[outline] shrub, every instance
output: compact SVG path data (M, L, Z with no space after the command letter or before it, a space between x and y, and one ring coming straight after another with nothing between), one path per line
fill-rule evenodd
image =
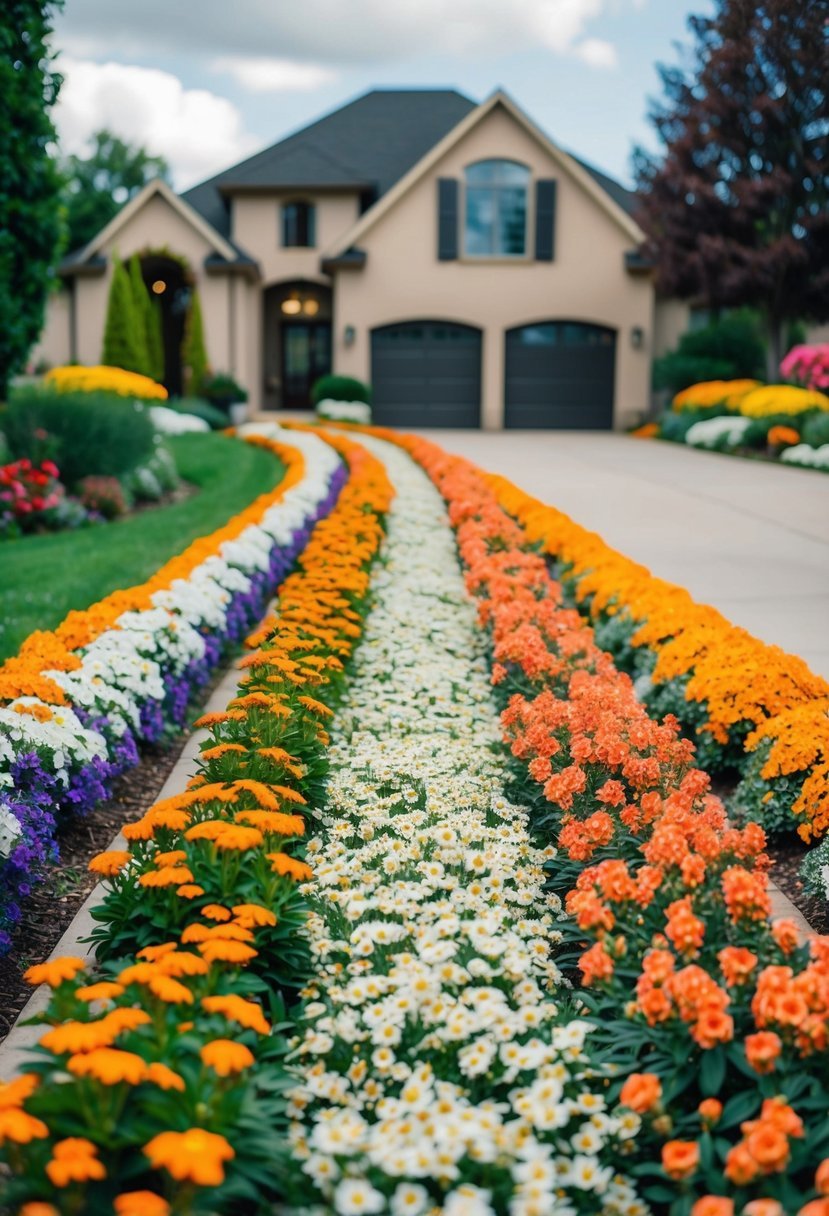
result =
M729 413L725 408L715 409L685 409L680 413L669 411L662 414L657 420L659 431L659 437L674 442L685 443L688 431L698 422Z
M246 390L240 386L229 373L217 373L203 380L200 395L216 408L226 409L233 403L242 403L247 401L248 395Z
M79 495L82 505L89 511L94 512L109 520L114 519L126 513L129 504L123 487L116 477L91 475L85 478L79 483Z
M134 298L133 287L127 270L116 254L112 256L112 272L107 305L102 354L103 364L142 374L147 373L148 361L144 318Z
M759 381L750 379L726 380L702 381L694 384L674 396L672 406L675 411L682 411L690 409L711 411L711 416L721 412L739 409L740 403L748 393L761 386Z
M227 414L206 400L196 397L190 397L166 402L166 407L180 413L193 415L207 422L213 430L220 430L226 428L228 424Z
M182 352L182 361L187 373L186 383L189 392L197 396L202 390L208 371L208 359L205 344L201 306L198 292L194 287L186 320ZM241 400L237 397L233 400Z
M35 466L31 460L24 458L12 463L0 466L0 537L17 535L21 532L35 530L49 524L49 514L59 503L64 494L64 488L58 479L59 475L57 467L47 460Z
M338 401L371 403L371 390L369 386L356 378L334 375L327 375L319 378L314 384L311 393L312 401L315 406L321 401L327 399Z
M763 374L765 362L765 348L757 320L746 313L738 313L682 335L676 349L654 361L654 387L677 392L697 382L720 379L755 378Z
M765 449L769 442L769 432L776 427L789 428L800 424L800 420L789 414L772 414L762 418L751 419L745 433L743 441L744 445L757 449Z
M155 431L147 409L138 402L128 401L114 394L54 392L35 389L20 389L12 396L7 409L4 426L12 452L19 457L27 456L44 432L55 441L55 458L66 484L72 487L89 474L117 476L146 461L154 450Z
M829 412L824 411L808 415L802 423L801 434L803 441L811 447L820 447L829 443Z
M748 417L759 418L774 414L784 413L794 415L813 410L829 411L829 396L822 393L788 385L770 385L753 390L744 397L739 404L739 412Z

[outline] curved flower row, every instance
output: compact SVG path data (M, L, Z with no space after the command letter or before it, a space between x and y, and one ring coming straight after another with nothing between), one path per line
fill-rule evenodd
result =
M19 899L26 896L44 861L55 855L57 823L64 813L83 813L104 797L113 777L137 762L136 741L153 741L182 722L192 690L205 682L228 641L237 641L260 618L270 595L301 549L315 520L329 511L346 474L334 450L315 436L296 434L289 445L252 436L251 441L267 444L288 468L281 483L216 532L197 541L142 586L117 592L83 612L73 612L53 633L33 633L19 653L0 668L0 952L9 945L7 928L20 917Z
M693 1212L693 1216L790 1216L825 1216L829 1204L829 1148L824 1116L829 1102L829 940L817 939L805 948L788 922L771 923L763 830L751 822L741 831L730 827L704 773L692 767L691 745L678 738L675 721L653 722L635 697L630 679L615 669L577 613L561 605L561 593L532 544L538 532L522 530L499 506L480 472L423 440L399 439L433 478L448 502L471 592L478 597L480 620L491 633L494 655L493 681L509 696L501 720L516 764L514 790L534 808L534 828L560 849L551 876L572 920L563 932L579 947L578 966L594 1031L587 1041L596 1064L613 1062L622 1085L619 1100L644 1118L627 1165L642 1181L642 1195L660 1211Z
M82 959L65 958L31 968L27 979L53 987L37 1058L28 1072L0 1090L0 1157L12 1172L4 1202L37 1206L38 1213L115 1211L120 1216L150 1216L258 1209L276 1189L274 1166L284 1144L280 1089L279 988L308 970L297 934L304 908L295 883L311 872L291 848L304 833L303 812L319 791L327 737L325 723L338 696L343 665L358 637L368 584L367 569L379 545L392 489L379 463L348 439L332 439L352 470L332 514L317 525L295 571L282 586L275 614L251 639L241 687L226 711L206 719L213 738L202 753L198 774L181 795L162 801L124 831L129 848L99 855L91 867L111 880L101 911L97 973Z
M442 502L422 472L402 453L369 439L389 470L397 491L382 559L372 576L372 606L345 695L332 725L331 772L318 834L307 846L315 877L303 890L312 907L306 930L315 967L294 1045L293 1152L301 1174L285 1192L289 1210L361 1213L530 1216L534 1213L642 1213L627 1182L610 1165L639 1126L638 1116L606 1102L605 1081L591 1065L586 1021L559 1017L560 973L548 957L560 901L544 896L544 867L554 852L531 847L525 811L504 796L497 711L488 682L485 637L477 631Z
M72 364L53 368L45 375L45 387L62 392L111 392L119 395L147 400L166 400L169 394L163 386L145 375L106 365L84 366Z
M501 477L488 479L500 505L523 525L529 539L555 558L574 587L575 597L596 623L597 642L636 678L655 717L671 711L696 738L701 762L711 772L736 766L746 777L735 800L744 815L758 820L771 830L797 825L805 840L821 836L829 827L829 760L825 748L829 684L811 671L803 660L762 642L724 618L715 608L696 603L685 589L659 579L554 508L547 507Z

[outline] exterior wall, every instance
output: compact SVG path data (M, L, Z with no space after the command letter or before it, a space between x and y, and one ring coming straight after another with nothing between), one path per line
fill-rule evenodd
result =
M327 282L320 270L320 255L355 224L359 216L359 195L355 192L310 194L280 191L264 194L238 195L233 198L231 209L232 239L260 263L265 286L278 281L300 279ZM281 203L301 198L315 204L315 247L282 247Z
M49 293L44 316L44 325L37 343L29 355L28 365L33 368L44 362L51 367L64 365L71 360L71 289L64 285Z
M657 298L655 302L653 331L654 335L653 348L653 358L658 357L675 348L681 336L691 328L691 305L686 301L670 298Z
M829 343L829 323L819 325L815 324L807 326L807 332L806 340L807 344L825 344Z
M229 318L233 288L231 275L206 275L203 259L214 250L209 242L160 196L156 195L99 250L108 260L106 272L99 277L78 277L76 281L77 303L77 360L86 365L100 362L111 273L111 259L114 252L124 260L147 249L168 249L171 253L184 257L190 265L201 300L206 347L211 367L218 371L233 371L233 364L239 360L239 334L245 322L237 316L235 327ZM236 331L235 351L230 350L234 327Z
M469 324L483 329L482 420L487 430L502 427L504 403L504 332L511 327L544 320L567 319L603 324L617 330L615 426L622 426L645 414L648 406L650 367L653 345L653 289L648 279L626 273L623 256L633 243L592 198L554 162L544 148L500 106L441 159L359 242L368 255L364 270L339 272L335 286L334 368L339 373L370 379L370 330L379 325L407 320L436 319ZM530 166L534 177L553 177L558 181L555 261L460 259L443 263L437 260L437 177L450 176L463 180L465 165L494 156L518 160ZM631 328L641 327L645 336L642 348L632 348ZM343 338L346 325L357 330L353 345L345 346ZM531 189L528 245L532 248L533 221Z

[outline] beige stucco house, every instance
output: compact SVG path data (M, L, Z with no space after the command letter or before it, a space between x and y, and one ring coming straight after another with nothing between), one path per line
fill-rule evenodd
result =
M312 381L329 369L373 383L376 421L386 424L503 427L622 427L644 415L649 402L651 362L687 325L687 310L656 301L649 268L637 253L644 236L632 216L634 198L625 188L560 149L500 90L480 105L452 90L374 90L255 156L179 196L158 180L134 197L88 246L66 259L59 270L65 288L53 297L36 359L98 363L113 255L140 254L145 280L163 305L167 383L173 392L181 388L179 344L188 295L197 287L201 301L208 354L213 369L232 373L248 390L252 412L308 407Z

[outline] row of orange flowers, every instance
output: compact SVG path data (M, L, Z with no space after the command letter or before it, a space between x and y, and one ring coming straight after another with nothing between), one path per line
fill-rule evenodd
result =
M588 611L597 628L599 643L635 676L646 672L655 688L647 701L656 715L671 710L696 738L701 758L709 772L736 766L744 777L735 802L743 814L757 819L772 828L797 826L805 841L817 838L829 829L829 683L813 673L802 659L757 639L709 606L697 603L685 589L660 579L555 508L544 505L498 475L487 479L501 506L521 523L530 539L558 562L582 609Z
M113 627L122 613L152 608L154 593L168 589L175 581L188 579L196 568L219 552L224 543L235 540L252 524L258 523L269 509L283 498L287 491L301 482L306 474L306 462L301 450L270 439L251 435L247 441L272 452L285 466L285 475L273 489L262 494L221 528L192 542L185 550L168 561L144 583L115 591L88 608L70 612L59 626L50 631L36 630L29 635L18 652L0 665L0 705L22 696L35 697L49 704L66 704L66 697L62 689L43 673L50 671L76 671L81 665L76 652Z
M113 1210L121 1216L232 1211L275 1191L285 1121L278 1087L285 1044L272 1028L281 1016L280 989L302 981L308 966L297 931L305 915L296 884L311 872L297 852L304 832L303 808L314 801L325 769L326 721L338 696L344 662L359 636L372 559L377 551L392 490L380 462L346 438L331 439L350 467L349 479L331 515L317 525L295 571L281 587L276 612L250 640L240 690L225 711L202 718L212 737L200 758L199 771L183 793L158 803L124 830L128 848L99 854L90 867L111 884L98 913L98 968L81 958L64 958L30 968L27 979L53 988L35 1061L24 1075L0 1088L0 1158L11 1174L6 1200L24 1216Z
M491 631L494 683L504 692L503 731L515 761L513 796L533 807L535 831L559 848L549 878L566 905L575 967L594 1032L587 1038L597 1065L612 1064L618 1078L611 1091L643 1120L630 1153L618 1167L638 1179L652 1210L679 1216L829 1216L829 943L825 938L804 946L790 922L771 920L764 832L756 823L733 829L674 720L654 721L636 698L630 678L616 669L578 612L563 605L561 592L534 546L539 530L522 528L503 510L478 469L424 441L381 433L402 444L423 465L445 497L482 626Z

